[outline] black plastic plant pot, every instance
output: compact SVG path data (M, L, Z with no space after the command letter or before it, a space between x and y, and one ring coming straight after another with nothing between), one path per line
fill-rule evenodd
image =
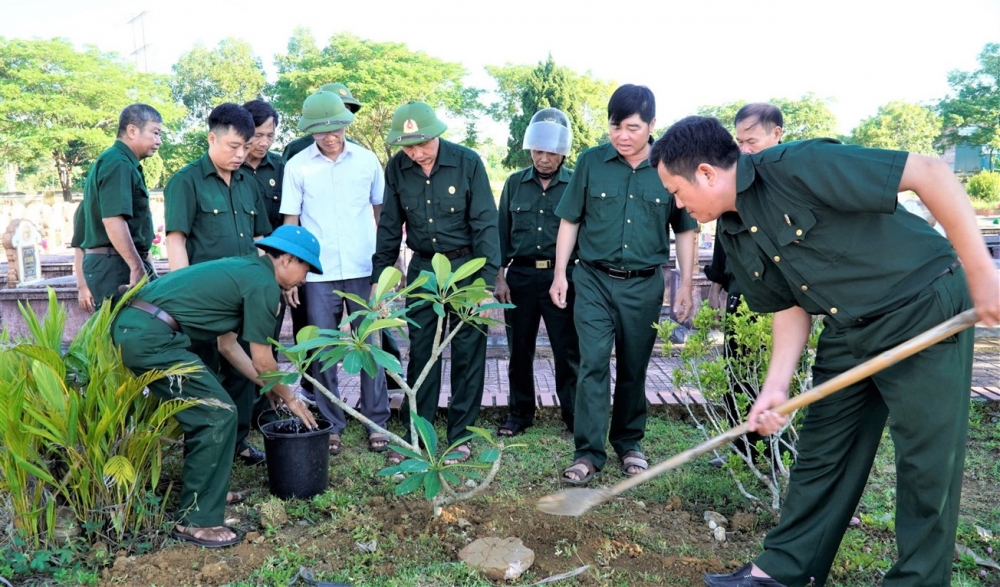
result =
M329 436L332 424L325 420L317 419L318 429L308 430L297 417L268 423L260 427L264 438L270 493L282 499L298 498L307 499L324 492L329 484Z

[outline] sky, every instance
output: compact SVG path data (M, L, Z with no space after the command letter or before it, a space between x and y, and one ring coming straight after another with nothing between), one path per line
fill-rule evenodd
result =
M274 79L273 56L284 52L295 27L308 26L321 47L332 34L345 31L369 40L398 42L441 59L464 64L470 85L487 89L494 87L484 65L535 64L551 54L557 63L602 79L650 86L657 98L657 126L661 128L705 105L784 98L797 99L810 92L825 100L837 118L839 132L846 133L893 99L930 105L949 94L948 71L977 69L977 57L987 42L1000 42L1000 0L840 0L836 3L795 0L734 1L730 0L647 0L640 2L481 0L378 0L369 3L304 0L243 3L254 8L243 11L235 2L177 0L153 2L149 0L0 0L0 38L67 38L79 47L87 43L137 61L140 68L165 74L181 55L197 44L212 47L228 36L247 39ZM147 49L134 57L129 56L145 44ZM144 11L143 18L127 23Z

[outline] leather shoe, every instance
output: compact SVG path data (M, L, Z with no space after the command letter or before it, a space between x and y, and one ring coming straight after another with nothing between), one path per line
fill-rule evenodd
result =
M751 575L752 563L747 563L745 566L730 574L705 574L704 579L706 587L785 587L784 585L770 578L756 577Z
M234 460L238 460L247 465L251 466L264 464L266 460L266 453L252 446L249 446L243 451L247 454L239 453L235 454Z

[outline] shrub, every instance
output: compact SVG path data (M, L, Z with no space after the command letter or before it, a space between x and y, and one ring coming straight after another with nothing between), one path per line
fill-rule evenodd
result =
M134 375L122 364L120 351L111 340L111 322L126 300L114 308L106 301L78 332L64 352L62 344L66 313L50 288L47 315L40 321L30 307L19 307L31 334L23 340L11 340L6 330L0 336L0 490L9 493L16 538L29 549L66 541L83 533L116 545L127 538L161 527L166 500L156 494L160 478L164 440L180 436L179 424L171 417L192 403L176 400L160 402L145 392L146 385L158 378L182 376L196 370L192 365L180 365L165 371Z
M1000 173L993 171L984 170L969 178L966 185L966 190L969 196L975 200L991 205L1000 204Z

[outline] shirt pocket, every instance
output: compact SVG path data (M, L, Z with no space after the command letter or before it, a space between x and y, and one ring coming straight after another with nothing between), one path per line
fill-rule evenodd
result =
M825 229L833 223L825 225L818 220L812 211L805 209L792 209L784 213L778 223L779 227L775 239L777 244L790 259L796 258L812 269L824 269L839 258L845 250L848 242L854 238L863 238L863 235L850 235Z
M605 220L613 219L618 213L621 205L620 200L620 195L621 189L617 184L594 182L592 186L588 191L587 205L590 210L598 219Z
M646 223L653 226L665 227L669 216L670 208L670 197L661 190L654 190L646 189L642 191L641 196L643 207L643 213Z
M535 209L534 203L530 198L514 199L510 205L511 227L511 235L529 236L535 228L535 218L538 214L538 210Z
M217 240L232 235L234 224L234 213L229 201L221 196L199 199L199 215L201 219L200 226L192 229L197 230L201 228L207 229L204 234L198 234L199 239Z
M251 238L255 236L255 230L258 226L257 211L254 200L243 199L240 206L242 213L237 215L238 219L238 228L240 232L240 237L247 238Z

